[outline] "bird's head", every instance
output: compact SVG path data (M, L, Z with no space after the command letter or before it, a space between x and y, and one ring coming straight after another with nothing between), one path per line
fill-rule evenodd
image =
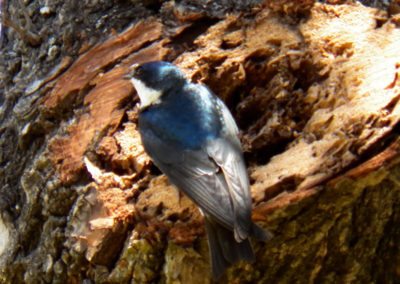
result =
M124 78L131 80L140 98L142 108L158 102L164 93L174 88L179 88L184 84L186 79L184 73L177 67L169 62L159 61L150 62L141 64L135 64L131 66L128 74Z

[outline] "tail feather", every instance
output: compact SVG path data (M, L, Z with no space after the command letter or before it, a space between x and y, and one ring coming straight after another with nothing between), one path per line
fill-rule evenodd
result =
M221 225L213 221L206 217L205 221L210 251L212 270L213 278L216 279L220 278L226 269L235 263L241 260L252 262L255 260L254 255L249 239L246 239L241 242L236 242L233 231L227 229Z

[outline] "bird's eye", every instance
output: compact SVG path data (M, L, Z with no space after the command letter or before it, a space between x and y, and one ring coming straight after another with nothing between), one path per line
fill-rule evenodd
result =
M143 72L142 68L143 67L138 64L135 64L131 66L130 69L130 70L132 77L135 77L139 75Z
M143 72L143 68L140 66L138 66L135 70L135 74L137 75L141 75Z

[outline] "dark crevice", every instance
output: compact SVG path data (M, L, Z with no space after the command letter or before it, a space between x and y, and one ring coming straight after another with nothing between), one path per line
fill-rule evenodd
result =
M392 143L397 143L398 137L398 133L400 133L400 121L398 124L394 126L392 130L384 136L382 137L367 149L362 155L358 156L358 158L355 162L350 164L341 171L341 173L345 172L362 164L366 162L377 155L382 152L389 147Z
M180 221L180 217L178 213L174 213L172 214L167 217L167 220L173 223L176 223L179 219Z
M162 6L163 2L164 1L157 0L146 0L148 1L144 1L144 6L155 14L157 14L160 10Z
M108 264L107 265L107 266L110 272L111 271L116 268L117 268L118 263L121 259L123 255L124 251L125 244L130 236L130 231L131 233L134 228L134 222L128 222L130 223L126 224L126 229L123 234L122 234L118 237L117 238L112 240L112 243L118 242L120 245L119 249L117 249L113 250L112 258Z
M325 73L324 75L320 75L318 69L308 61L302 61L299 68L296 70L291 71L296 79L293 88L293 90L297 90L299 89L305 91L309 89L312 85L321 83L322 82L329 78L329 72Z
M209 28L214 25L219 21L215 19L205 18L200 21L192 23L192 25L184 30L184 31L176 36L172 37L174 43L178 44L179 45L183 45L184 47L193 48L194 44L194 42L197 38L205 33L208 29Z
M196 48L194 41L200 36L204 34L207 30L210 27L218 22L218 20L206 18L200 21L192 23L189 27L179 34L171 37L171 42L165 45L165 47L170 48L172 51L164 60L172 62L174 60L180 55L184 52L190 52Z
M150 169L149 169L151 174L155 176L159 176L163 174L159 169L154 163L151 163Z
M279 154L284 152L287 148L287 147L292 140L293 139L282 139L284 140L280 140L275 143L271 143L263 147L256 150L252 150L251 152L244 152L245 158L251 165L263 165L268 164L268 163L272 157Z
M236 42L230 41L223 39L221 43L220 48L224 50L233 49L240 46L243 43L239 41Z
M400 95L398 95L394 97L393 98L389 103L389 104L384 107L384 111L385 109L388 113L392 113L394 109L397 105L400 99Z
M378 29L382 27L389 19L385 17L381 17L383 18L376 18L376 24L375 28Z
M248 97L237 96L237 105L235 115L238 124L244 132L243 139L248 160L252 164L264 164L268 162L272 156L276 155L285 151L290 143L294 141L303 130L308 121L313 114L312 105L308 103L306 95L308 90L312 85L322 82L328 77L329 73L322 76L318 75L318 67L314 65L305 59L301 61L299 67L291 71L290 63L285 60L275 66L267 65L273 53L268 49L256 51L253 55L248 57L245 66L247 77L246 84L240 88L240 92ZM265 129L265 125L271 120L274 113L278 114L278 121L274 122L271 128ZM278 70L282 68L289 68L288 73L283 76L277 76ZM282 83L286 85L285 90L278 87ZM283 113L278 110L287 109Z
M291 176L284 179L283 179L277 184L265 190L263 201L267 201L271 200L283 192L288 192L288 193L292 192L296 190L298 186L304 179L296 176Z

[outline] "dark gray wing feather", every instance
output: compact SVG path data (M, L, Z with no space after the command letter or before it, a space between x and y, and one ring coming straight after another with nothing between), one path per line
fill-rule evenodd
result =
M171 182L174 184L194 201L199 207L212 216L220 223L233 231L234 221L233 207L231 202L230 195L224 176L217 164L210 159L205 151L201 150L196 151L178 150L165 143L149 129L141 130L143 144L146 150L160 170L167 175Z
M234 230L235 238L237 241L241 241L247 238L251 230L252 225L251 218L251 198L249 188L249 183L247 170L243 157L241 145L238 136L238 129L233 117L225 105L217 98L217 106L224 121L224 126L223 135L221 138L211 141L207 148L208 153L223 171L230 192L230 196L233 204L235 217Z
M222 139L218 139L211 142L210 143L207 149L209 154L222 170L228 187L229 193L233 207L234 215L234 232L236 241L241 241L245 239L249 236L250 229L252 224L251 219L251 198L249 190L249 184L246 167L241 153L239 149L227 141Z

